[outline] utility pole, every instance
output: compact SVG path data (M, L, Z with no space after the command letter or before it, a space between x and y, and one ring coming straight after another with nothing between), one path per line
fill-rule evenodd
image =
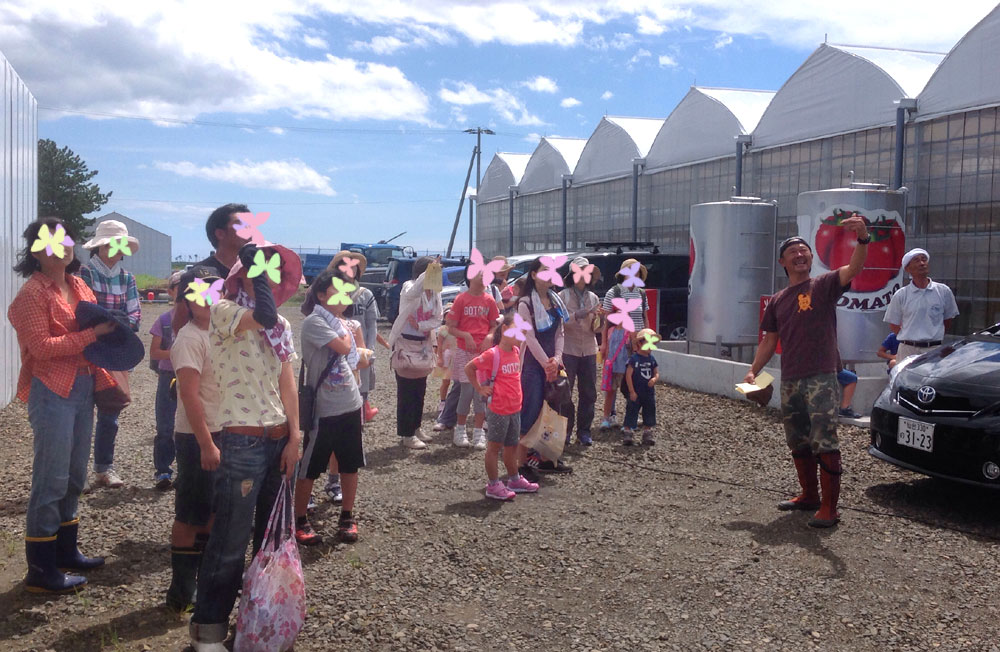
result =
M476 216L478 219L478 193L481 182L481 173L480 169L481 161L481 134L494 135L495 132L487 128L477 127L464 130L465 133L473 134L477 134L476 155L476 178L477 182L476 201ZM470 211L470 229L469 252L471 253L473 246L473 219Z

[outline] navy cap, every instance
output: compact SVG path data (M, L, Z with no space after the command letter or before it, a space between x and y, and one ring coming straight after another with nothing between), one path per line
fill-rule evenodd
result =
M779 258L782 257L787 248L795 244L803 244L812 251L811 247L805 239L799 236L793 236L784 240L779 247Z

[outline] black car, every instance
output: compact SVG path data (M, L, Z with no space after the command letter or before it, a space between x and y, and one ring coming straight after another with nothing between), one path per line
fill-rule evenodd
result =
M379 304L380 313L392 323L398 315L400 294L404 282L411 280L413 265L417 257L393 257L390 261L385 273L383 284L382 300ZM464 266L466 262L464 258L442 258L441 263L444 268L460 265ZM445 284L449 284L448 280L443 280Z
M899 363L894 369L889 384L876 401L871 417L871 455L900 467L935 477L991 488L1000 488L1000 323L986 330Z
M585 257L601 271L601 278L594 290L602 299L615 282L614 277L626 259L635 259L647 268L648 275L644 285L647 289L659 291L659 323L656 327L663 340L686 340L689 267L687 255L663 254L651 243L586 243L591 250L576 254Z

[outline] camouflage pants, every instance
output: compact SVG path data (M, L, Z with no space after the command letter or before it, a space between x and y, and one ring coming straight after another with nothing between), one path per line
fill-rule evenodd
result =
M840 388L835 374L820 374L805 378L781 382L781 409L787 444L792 451L808 447L814 454L839 451L836 414L840 398Z

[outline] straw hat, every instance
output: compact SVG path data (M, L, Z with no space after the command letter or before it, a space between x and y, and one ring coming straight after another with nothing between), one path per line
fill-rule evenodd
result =
M279 253L281 260L281 282L272 291L275 302L277 306L281 305L297 292L302 274L302 266L301 261L297 254L286 247L265 241L265 242L257 247L261 250L269 250ZM238 257L225 281L224 288L226 297L235 296L240 285L240 280L247 275Z
M107 220L98 224L96 228L94 237L80 246L88 251L105 245L110 244L111 240L123 237L127 239L129 247L133 256L138 251L139 245L138 239L129 235L126 225L119 221L113 220Z
M341 263L346 259L358 260L358 264L355 269L357 270L355 280L360 280L366 270L367 262L365 256L359 253L346 250L342 250L336 254L327 267L328 271L336 270Z
M622 262L619 271L617 275L622 277L622 270L631 266L639 262L633 258L629 258ZM648 271L645 266L640 264L639 269L638 275L643 282L647 279Z

